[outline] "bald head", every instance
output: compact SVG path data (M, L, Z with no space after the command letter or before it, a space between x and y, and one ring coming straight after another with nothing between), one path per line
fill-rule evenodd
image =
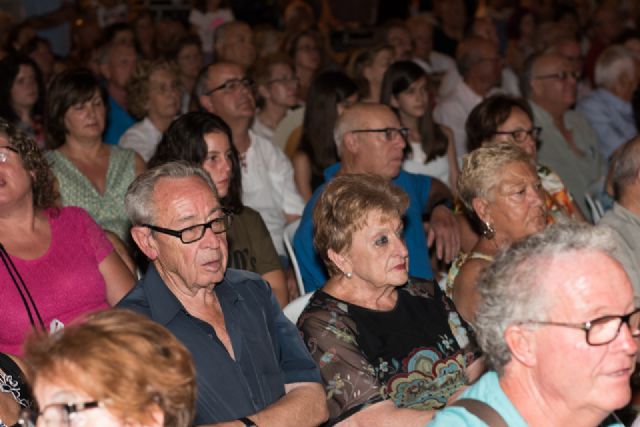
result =
M216 29L215 36L215 53L218 61L232 62L240 65L246 69L253 65L256 58L256 51L253 31L249 25L241 21L232 21L222 25Z
M576 100L577 75L570 61L558 53L546 53L531 58L526 62L522 81L523 87L523 92L526 96L551 114L562 114L572 106Z
M377 118L386 118L390 115L396 117L394 112L387 105L372 103L357 103L344 110L337 120L334 129L334 138L339 156L341 156L343 142L345 134L353 130L360 129L365 129L369 128L369 124Z

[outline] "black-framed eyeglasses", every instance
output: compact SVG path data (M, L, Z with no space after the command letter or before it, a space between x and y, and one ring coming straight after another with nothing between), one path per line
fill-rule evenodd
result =
M223 90L231 92L237 90L241 88L245 88L251 90L254 86L254 82L250 79L245 77L245 78L238 79L236 78L225 81L224 83L212 89L205 94L210 95L217 91Z
M524 142L529 135L534 141L538 139L541 133L542 129L541 127L534 127L528 130L523 129L519 129L512 131L497 131L493 134L498 135L510 135L516 142L520 143Z
M232 212L224 210L224 214L221 216L205 223L195 225L178 230L169 229L150 224L143 224L141 225L154 231L180 238L183 244L193 243L202 239L207 229L211 229L216 234L222 234L228 230L232 221Z
M409 128L390 128L372 129L358 129L350 131L352 133L379 133L383 134L385 141L390 142L394 140L399 136L404 140L407 141L409 134Z
M547 321L527 320L519 323L528 324L533 324L547 326L555 326L579 329L585 331L586 335L586 340L589 345L595 346L604 345L609 343L616 339L621 329L623 323L626 323L629 328L631 335L635 338L640 337L640 307L625 315L610 315L601 317L582 323L575 323Z
M278 83L289 84L298 84L300 79L296 76L291 76L289 77L285 77L273 79L266 82L267 85L270 85Z
M562 81L566 81L570 76L576 81L580 80L581 76L580 72L572 71L562 71L555 73L550 74L535 76L533 78L534 80L557 79Z
M63 403L53 403L46 406L39 412L29 409L24 409L21 413L17 424L29 427L41 426L50 427L73 427L75 418L79 412L104 406L101 401L89 401L87 402Z
M4 163L8 161L9 157L7 152L11 151L15 153L18 153L18 150L13 147L6 145L4 146L0 146L0 163Z

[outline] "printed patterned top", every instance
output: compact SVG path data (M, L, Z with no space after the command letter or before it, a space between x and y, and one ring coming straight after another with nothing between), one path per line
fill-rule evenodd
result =
M375 311L341 301L320 290L316 291L297 323L306 345L319 367L323 378L330 415L329 425L333 425L367 406L391 398L397 407L427 410L441 408L455 391L467 382L464 369L478 356L472 352L477 348L469 326L459 317L452 303L433 281L413 278L406 285L398 289L398 301L391 311Z

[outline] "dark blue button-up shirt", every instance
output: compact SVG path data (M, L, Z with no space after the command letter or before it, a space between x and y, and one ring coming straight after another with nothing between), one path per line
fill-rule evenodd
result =
M197 377L197 403L195 425L233 420L256 413L275 402L285 394L284 384L300 382L321 382L320 375L295 326L284 316L269 286L256 274L240 270L228 269L222 282L215 286L214 291L219 300L224 316L226 328L234 350L235 360L231 358L211 326L188 313L173 293L168 289L154 267L150 266L147 273L117 306L144 314L169 329L190 351L195 362Z

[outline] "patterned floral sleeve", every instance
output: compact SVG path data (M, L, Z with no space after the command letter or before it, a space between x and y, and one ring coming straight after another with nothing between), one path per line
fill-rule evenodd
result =
M373 367L366 359L357 346L356 341L357 332L354 323L347 314L347 306L318 290L297 324L303 334L303 338L312 356L319 367L325 385L326 397L330 413L330 420L328 425L332 425L369 405L383 400L383 385L378 382Z

